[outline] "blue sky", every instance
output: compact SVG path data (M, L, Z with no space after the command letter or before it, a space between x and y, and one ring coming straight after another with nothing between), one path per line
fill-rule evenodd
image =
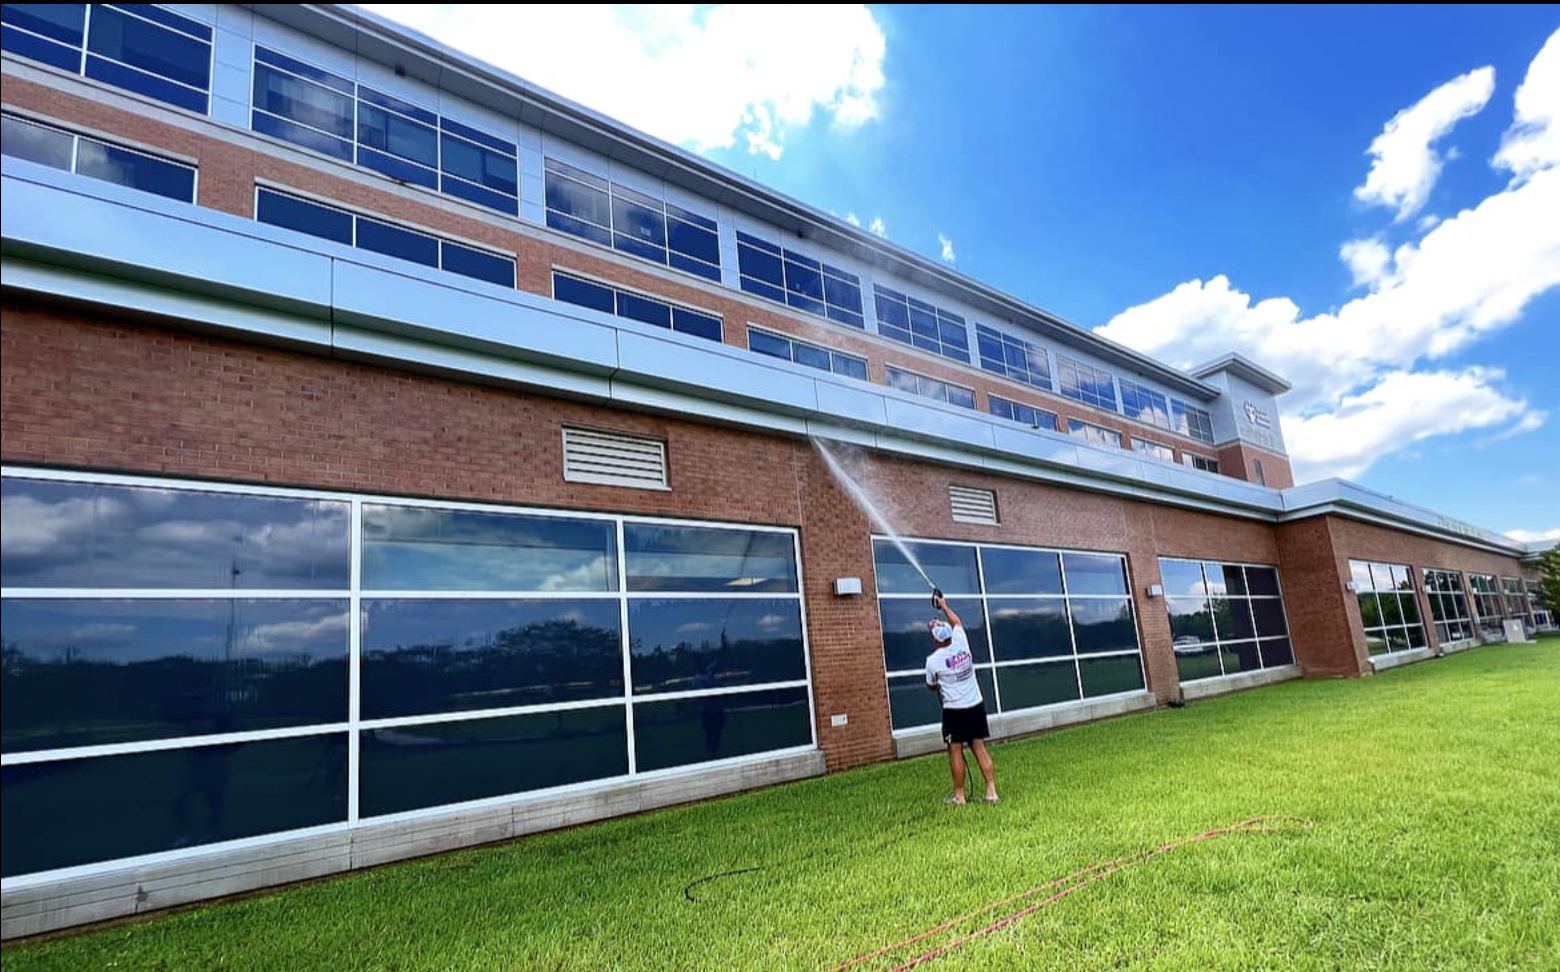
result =
M1107 336L1183 366L1238 349L1296 382L1284 405L1284 430L1301 480L1336 475L1490 528L1560 536L1560 30L1556 7L1267 8L797 7L521 8L402 5L380 11L539 84L881 234Z

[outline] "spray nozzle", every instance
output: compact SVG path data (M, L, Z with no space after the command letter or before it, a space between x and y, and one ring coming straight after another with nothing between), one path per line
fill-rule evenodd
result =
M934 607L940 607L940 603L944 596L942 591L933 585L932 590L932 600Z

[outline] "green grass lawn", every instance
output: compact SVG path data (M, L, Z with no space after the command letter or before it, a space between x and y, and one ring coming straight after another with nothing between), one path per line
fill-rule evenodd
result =
M1296 814L1314 821L1311 829L1223 838L1181 848L1098 882L923 969L1560 969L1560 638L1536 646L1490 647L1361 679L1290 683L993 747L1004 801L996 806L943 807L947 771L939 755L394 866L265 895L3 950L6 972L28 969L822 969L1094 863L1260 814ZM710 873L759 866L764 868L702 883L687 901L684 886ZM1021 902L960 926L967 931L1023 907Z

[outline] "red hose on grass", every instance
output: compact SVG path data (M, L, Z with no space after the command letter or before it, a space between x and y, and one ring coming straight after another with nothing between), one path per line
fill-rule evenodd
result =
M915 944L1003 906L1059 888L1043 899L976 930L923 953L892 968L888 972L902 972L931 961L977 938L993 933L1110 875L1143 863L1177 848L1226 835L1272 833L1282 830L1281 824L1293 824L1305 829L1313 825L1307 818L1284 815L1268 815L1255 817L1130 855L1097 863L1061 878L994 902L903 940L856 957L834 968L831 972L840 972Z

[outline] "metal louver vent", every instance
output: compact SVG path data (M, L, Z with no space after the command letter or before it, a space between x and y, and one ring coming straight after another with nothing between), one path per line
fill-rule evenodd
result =
M654 438L574 428L563 428L564 476L566 481L647 489L667 489L665 443Z
M949 494L953 522L998 525L996 499L994 491L950 485Z

